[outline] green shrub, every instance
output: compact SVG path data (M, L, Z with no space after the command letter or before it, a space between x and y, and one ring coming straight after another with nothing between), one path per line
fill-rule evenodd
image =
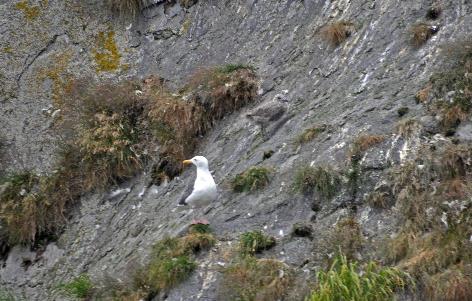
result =
M232 185L233 191L237 192L241 192L252 191L260 189L268 185L269 181L270 169L263 167L252 167L242 173L238 174L232 181Z
M345 256L338 255L328 271L320 271L317 276L318 280L317 288L312 292L311 296L306 299L306 301L336 301L340 300L361 301L394 300L394 295L395 291L405 289L410 283L410 278L407 274L397 269L388 267L379 267L375 262L369 262L366 267L362 269L358 268L358 263L354 262L348 262Z
M251 256L247 256L234 263L224 270L223 284L221 293L223 296L220 300L268 301L281 300L287 293L293 281L292 271L285 263L272 259L257 259Z
M77 298L81 299L85 299L91 297L94 286L92 282L87 274L82 274L68 282L59 286L59 289L68 296Z
M243 255L252 255L261 251L269 249L274 246L276 242L274 238L266 235L261 231L255 230L257 231L252 231L243 233L240 237L239 242L239 252Z
M294 182L294 188L298 191L305 193L312 193L316 190L323 197L327 199L331 198L335 195L338 190L340 184L340 180L337 174L332 170L328 168L307 166L303 166L296 171Z

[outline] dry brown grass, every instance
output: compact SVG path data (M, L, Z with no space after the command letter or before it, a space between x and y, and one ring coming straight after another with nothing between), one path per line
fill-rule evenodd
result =
M415 25L410 29L411 37L411 44L416 47L420 47L426 43L433 35L435 32L430 25L429 25L425 23L420 23Z
M468 119L469 115L468 112L464 111L459 105L454 105L444 108L442 111L443 118L441 122L442 127L447 130L449 129L453 129L457 128L460 123Z
M60 116L55 124L55 128L63 137L64 148L59 156L56 171L49 176L19 175L7 181L14 182L7 191L0 195L0 217L7 226L10 244L21 243L30 244L45 236L49 237L61 230L65 223L70 208L78 198L86 192L102 190L132 177L147 164L155 164L155 173L165 179L171 179L181 172L181 161L191 156L197 144L197 138L211 129L215 122L254 99L257 86L255 75L252 70L233 66L231 70L219 71L217 81L206 82L206 87L195 86L190 100L185 100L170 93L165 87L162 79L155 77L147 78L144 82L134 81L97 83L92 80L80 80L72 81L59 102L61 111ZM202 244L194 248L204 248ZM194 242L189 239L188 244Z
M426 287L426 295L428 300L437 301L455 301L472 300L472 278L470 274L464 273L463 268L464 267L458 266L430 278Z
M353 143L351 147L350 154L350 156L354 156L359 155L363 153L375 145L382 143L385 139L385 136L377 135L371 135L363 134L356 138Z
M328 253L333 253L340 252L345 255L349 259L355 259L356 254L362 247L364 240L362 234L362 230L360 225L354 217L347 217L342 219L336 223L335 227L330 234L328 240L324 243Z
M429 82L424 88L420 90L416 93L415 98L418 103L423 103L423 104L428 102L432 87L432 86Z
M421 129L421 126L417 120L413 118L407 118L400 120L396 125L396 132L402 137L406 139L411 137Z
M416 278L422 286L427 288L430 300L445 300L446 294L450 296L465 296L463 283L468 283L470 278L458 278L447 284L443 275L455 270L458 263L467 266L472 265L472 253L470 249L470 234L472 230L472 223L468 217L471 213L471 206L463 206L463 201L470 198L470 188L468 184L471 179L472 166L470 162L472 155L469 145L456 145L446 143L440 147L421 148L418 155L419 162L408 162L396 170L392 179L394 194L397 202L396 206L399 213L401 229L396 237L389 242L387 249L388 257Z
M140 11L142 9L152 1L148 0L107 0L107 3L110 8L113 12L117 13L121 16L127 15L136 16Z
M248 256L233 264L224 270L223 286L220 293L223 299L228 300L266 301L281 300L288 293L288 289L292 282L293 278L291 269L284 263L274 259L258 259Z
M331 45L335 47L339 46L343 42L353 33L354 29L354 25L352 22L344 21L337 21L329 24L325 26L321 29L321 35L324 40Z

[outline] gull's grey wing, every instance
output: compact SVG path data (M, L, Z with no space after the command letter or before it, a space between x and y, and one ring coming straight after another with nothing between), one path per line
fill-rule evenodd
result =
M193 190L194 182L193 178L195 177L190 177L189 183L187 183L187 186L179 201L179 205L187 205L185 201L187 197L191 195L191 194Z

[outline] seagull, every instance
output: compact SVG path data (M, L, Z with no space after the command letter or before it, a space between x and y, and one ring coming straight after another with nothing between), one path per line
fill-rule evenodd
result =
M196 156L191 159L182 161L184 165L188 164L192 164L196 166L197 173L193 188L190 185L189 187L179 201L179 205L189 205L193 209L200 208L206 206L210 204L217 199L217 189L216 184L209 170L208 164L208 160L202 156ZM191 224L208 224L208 220L194 220Z
M281 118L286 114L288 107L289 100L285 94L276 94L272 100L257 107L246 115L247 118L259 125L264 141L271 136L285 123L287 118Z

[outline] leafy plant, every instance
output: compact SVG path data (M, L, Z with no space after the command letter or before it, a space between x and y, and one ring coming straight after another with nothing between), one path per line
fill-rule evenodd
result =
M269 184L269 180L270 170L264 167L252 167L242 173L238 174L232 181L232 185L233 191L237 192L254 191L263 188Z

